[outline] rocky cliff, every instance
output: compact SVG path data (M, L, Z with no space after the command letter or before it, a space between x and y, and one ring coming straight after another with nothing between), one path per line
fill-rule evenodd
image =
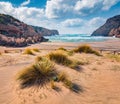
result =
M105 24L96 30L92 33L92 36L114 36L120 38L120 15L116 15L118 16L115 16L111 18L108 19Z
M18 20L11 16L3 14L0 14L0 45L5 46L19 47L26 46L30 44L34 44L35 43L45 41L49 41L42 36L47 35L46 33L48 33L50 35L54 35L56 31L45 29L41 27L40 26L41 30L41 31L33 27L34 26L30 26ZM41 32L43 31L44 29L44 32Z
M55 35L59 35L59 32L56 30L52 30L41 27L36 26L32 26L37 33L42 34L42 36L48 36Z

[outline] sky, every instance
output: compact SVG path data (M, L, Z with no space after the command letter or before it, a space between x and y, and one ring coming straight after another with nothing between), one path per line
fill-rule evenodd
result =
M50 29L57 29L60 33L61 34L90 34L96 29L102 25L104 24L107 19L116 15L120 15L120 0L0 0L0 13L8 14L30 25L38 26L43 27Z

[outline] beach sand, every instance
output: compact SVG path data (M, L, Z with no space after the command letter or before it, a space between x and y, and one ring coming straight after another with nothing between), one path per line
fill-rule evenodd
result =
M58 91L51 89L49 85L46 85L46 86L42 88L34 86L33 87L21 89L19 86L19 84L16 80L16 74L21 70L26 67L30 65L35 62L34 61L36 56L42 56L60 47L64 47L68 49L72 49L80 45L81 44L75 43L56 43L48 42L44 43L36 44L29 46L29 48L39 48L40 52L34 54L36 55L26 55L22 54L22 51L27 47L20 48L16 48L0 47L0 51L2 52L2 55L0 55L0 104L120 104L120 62L106 56L106 52L102 52L103 56L101 57L94 55L81 53L83 54L76 54L73 56L75 59L87 62L88 64L84 65L80 65L81 70L74 70L64 66L60 65L55 65L56 69L62 71L66 72L71 80L76 83L80 86L80 90L79 93L76 93L71 91L65 87L60 83L58 85L60 89ZM95 48L99 50L108 50L107 52L109 53L115 50L120 52L120 41L118 40L108 40L110 41L100 42L96 42L86 43L88 44ZM7 50L6 54L4 52ZM87 44L85 43L80 43L83 44Z

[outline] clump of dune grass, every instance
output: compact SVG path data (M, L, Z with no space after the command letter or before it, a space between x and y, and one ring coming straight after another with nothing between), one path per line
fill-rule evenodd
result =
M69 79L68 81L68 76L64 73L66 72L60 72L58 75L58 81L64 82L63 83L65 86L66 87L70 89L72 89L72 83Z
M52 52L47 55L49 59L55 62L56 63L68 66L68 65L72 63L72 61L68 59L67 55L64 54L64 53L57 51L53 51L55 52Z
M120 62L120 55L116 54L108 54L105 56L115 61Z
M72 91L77 92L81 91L80 90L79 86L71 81L72 80L69 80L67 75L63 72L60 72L58 75L58 81L59 81L63 82L64 86Z
M101 56L99 52L93 49L88 45L82 45L80 46L72 51L75 51L73 52L82 53L87 53L94 54L98 56Z
M42 56L38 56L35 58L35 62L37 62L41 61L46 60L46 57Z
M59 47L58 50L61 50L66 51L68 50L62 47Z
M33 50L29 48L26 48L23 53L24 54L34 55Z
M49 53L47 56L50 60L55 62L55 63L67 66L74 69L75 68L79 65L77 62L77 61L69 59L67 55L63 53L58 51L56 51Z
M67 55L72 56L74 52L72 50L68 50L62 47L61 47L56 50L61 51L62 51L67 54Z
M51 88L55 90L57 89L57 85L56 87L54 80L51 80L50 83Z
M67 74L66 76L65 72L60 72L58 75L57 79L59 80L57 81L63 81L67 79Z
M74 51L70 50L71 51L67 51L67 53L70 57L71 56L74 54Z
M79 60L78 63L80 65L87 65L91 63L87 60Z
M37 62L39 63L35 63L35 64L24 69L19 73L18 72L17 79L18 80L19 80L22 86L22 87L26 87L32 85L43 85L51 80L51 79L55 74L56 73L54 69L54 66L52 62L46 58L46 60L42 61Z
M36 52L40 52L41 51L37 48L33 48L32 50Z
M62 82L66 88L68 88L73 91L77 91L79 90L77 86L76 88L75 85L72 81L70 81L67 75L63 72L57 72L59 71L55 70L54 65L48 58L44 56L44 57L39 56L38 58L37 56L36 62L32 65L28 67L27 67L21 71L17 74L17 80L20 82L21 88L29 87L34 85L41 86L41 87L47 84L48 83L50 83L50 87L55 90L57 91L60 89L56 86L55 82L58 83L58 82Z

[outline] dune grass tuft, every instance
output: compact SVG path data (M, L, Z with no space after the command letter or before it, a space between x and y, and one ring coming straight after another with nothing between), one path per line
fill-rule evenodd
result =
M55 73L53 62L52 64L51 61L46 58L47 59L43 61L39 61L39 62L34 64L34 65L28 67L21 71L18 75L17 80L19 80L23 88L24 87L25 87L36 84L39 85L43 85L51 80L51 78L55 75L56 71Z
M41 56L37 56L35 59L35 62L38 62L43 60L47 58Z
M62 47L59 47L58 50L61 50L66 51L68 50Z
M93 49L88 45L82 45L77 48L72 51L79 53L77 52L82 53L87 53L94 54L98 56L101 56L99 52Z
M57 51L61 51L66 54L70 56L71 56L75 53L71 50L68 50L62 47L61 47L57 49Z
M51 88L55 90L56 90L57 86L56 86L54 81L52 80L51 79L50 84Z
M120 55L116 54L108 54L105 56L115 61L120 62Z
M55 51L50 53L46 56L50 59L50 60L56 62L54 63L60 64L66 66L67 66L74 69L74 68L78 67L79 63L77 61L69 59L68 56L60 51Z
M37 48L33 48L32 50L36 52L40 52L41 51Z
M47 55L50 60L53 61L58 64L66 65L67 66L72 63L72 61L68 59L67 55L63 53L58 51L53 51L55 52L52 52Z
M58 75L58 81L63 81L67 79L67 74L66 76L65 72L60 72Z
M50 87L55 90L58 91L59 91L59 87L56 86L56 83L62 82L65 87L70 89L72 91L78 91L78 89L74 88L74 84L73 82L69 80L68 75L67 77L66 73L57 71L56 69L55 71L54 65L51 60L47 57L43 56L44 57L38 56L36 59L35 63L32 65L28 67L27 67L21 71L17 74L17 80L20 82L21 88L29 87L35 85L42 87L43 86L47 84L48 83L50 83ZM67 56L63 56L62 59L61 59L58 58L59 54L57 57L57 59L60 59L58 60L57 61L61 63L63 62L61 61L66 61L66 58L68 61ZM55 57L55 62L56 60L56 56Z
M23 53L24 54L34 55L33 50L29 48L26 48Z

